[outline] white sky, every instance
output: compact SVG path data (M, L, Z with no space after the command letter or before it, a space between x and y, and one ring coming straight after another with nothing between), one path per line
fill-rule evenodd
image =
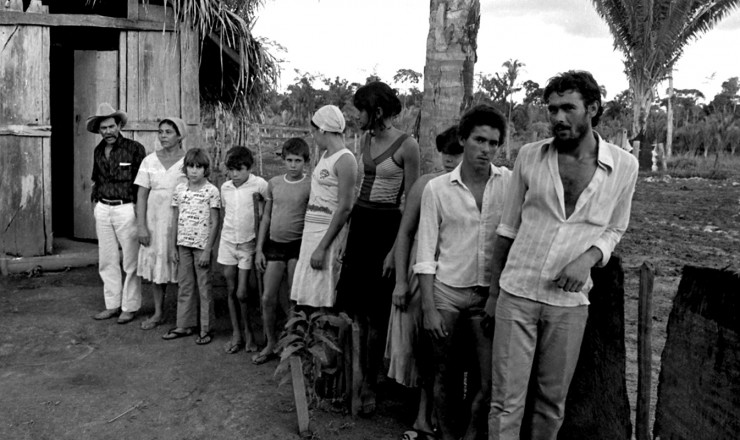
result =
M409 68L423 73L429 22L429 0L266 0L253 31L254 35L275 41L288 50L278 55L283 61L281 87L286 88L296 76L293 69L364 83L365 77L375 73L390 84L397 69ZM624 74L621 54L614 51L611 36L606 25L596 13L589 0L482 0L480 29L478 35L476 74L502 72L501 64L508 59L517 59L525 64L519 80L534 80L543 87L551 76L568 69L579 69L591 71L598 82L607 88L607 101L629 86ZM740 76L740 58L737 51L740 44L740 10L735 10L728 18L686 48L676 67L674 88L696 88L703 91L709 101L719 91L722 82L733 76ZM662 95L667 87L666 83L658 88Z

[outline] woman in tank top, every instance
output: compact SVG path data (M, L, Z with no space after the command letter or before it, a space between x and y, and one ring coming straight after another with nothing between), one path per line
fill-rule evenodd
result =
M372 413L375 408L375 385L382 365L392 292L394 288L393 265L393 249L401 217L400 205L403 194L407 193L419 175L419 146L413 138L394 127L390 121L401 112L401 104L394 91L384 82L374 82L359 88L353 98L354 105L360 111L359 124L366 133L363 138L359 161L359 167L363 174L357 199L351 215L351 219L341 278L338 287L338 305L349 312L360 327L361 347L363 366L362 413Z
M345 127L345 121L341 112L336 106L328 105L319 109L312 118L311 123L313 136L319 151L319 159L312 174L311 189L305 219L300 251L291 290L291 300L296 301L297 305L319 308L332 307L335 301L335 291L341 267L338 257L344 246L346 234L346 224L352 208L353 198L353 185L356 180L357 168L355 159L351 152L345 147L342 135Z

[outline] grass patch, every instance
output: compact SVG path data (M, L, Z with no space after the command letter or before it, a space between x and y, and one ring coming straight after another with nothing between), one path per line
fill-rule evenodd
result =
M725 154L719 154L706 157L689 154L675 155L668 160L667 167L667 174L677 178L688 178L695 177L713 180L724 180L733 177L740 177L740 156Z

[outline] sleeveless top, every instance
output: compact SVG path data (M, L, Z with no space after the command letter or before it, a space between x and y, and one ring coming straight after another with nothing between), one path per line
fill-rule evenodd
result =
M305 217L306 222L325 224L329 224L338 205L338 177L335 170L335 164L340 157L347 154L353 155L351 151L345 148L327 157L325 151L313 170L311 184L310 195ZM353 157L352 164L356 163Z
M378 209L391 209L399 207L404 188L404 168L396 162L393 155L410 135L404 133L396 139L388 149L376 158L372 158L370 147L371 136L366 136L362 149L363 177L357 202L361 206Z

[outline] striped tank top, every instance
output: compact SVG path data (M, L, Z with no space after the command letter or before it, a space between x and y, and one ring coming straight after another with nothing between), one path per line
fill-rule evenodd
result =
M410 135L404 133L396 139L388 149L376 158L372 158L370 147L371 136L366 136L362 149L363 177L357 202L361 206L378 209L399 207L404 188L404 168L396 162L393 155Z

